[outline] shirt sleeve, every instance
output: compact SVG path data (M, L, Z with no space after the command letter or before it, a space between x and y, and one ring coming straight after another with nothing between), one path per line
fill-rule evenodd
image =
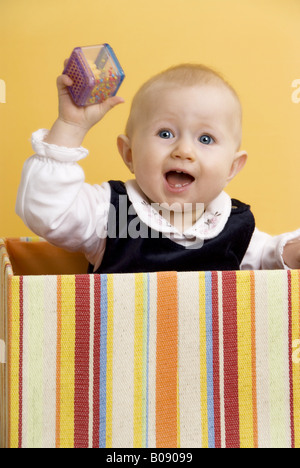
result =
M251 241L241 264L241 270L259 270L264 269L268 270L275 269L290 269L283 261L283 250L285 245L290 241L296 239L300 239L300 229L292 232L283 234L276 236L272 236L256 229L255 228Z
M36 132L32 135L32 144L35 154L24 163L16 204L16 212L33 232L53 244L71 251L80 251L84 253L89 261L98 268L103 257L106 241L106 233L111 191L108 182L98 185L90 185L85 182L84 170L76 162L88 156L88 151L82 147L76 148L65 148L43 142L48 131L43 129Z

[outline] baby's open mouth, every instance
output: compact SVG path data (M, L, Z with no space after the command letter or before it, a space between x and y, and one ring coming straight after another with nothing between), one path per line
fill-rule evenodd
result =
M165 177L168 183L171 187L178 188L184 187L191 184L195 179L193 176L187 173L182 171L173 170L166 173Z

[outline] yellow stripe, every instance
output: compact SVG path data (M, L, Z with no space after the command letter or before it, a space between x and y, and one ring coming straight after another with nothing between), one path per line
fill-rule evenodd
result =
M75 276L61 276L61 360L60 371L61 371L60 380L60 448L70 448L74 447L74 395L75 385L74 381L75 363Z
M293 357L293 383L294 423L295 445L296 448L300 448L300 364L298 361L299 351L299 346L300 332L300 326L299 321L300 317L299 308L299 290L300 272L295 270L291 270L291 293L292 315L292 342L296 344L296 346L292 348L294 352Z
M205 296L206 292L205 279L205 273L201 272L199 275L199 297L200 319L200 374L201 396L201 412L202 434L202 448L208 448L208 423L207 400L207 370L206 347L206 300Z
M135 274L135 320L134 343L134 412L133 416L134 430L134 448L142 448L142 437L143 433L142 428L142 417L143 403L142 399L143 393L143 312L143 291L144 287L143 282L143 276L140 274Z
M19 420L19 391L18 393L19 385L19 357L20 319L19 288L20 280L19 282L19 277L13 277L11 281L11 295L12 301L11 305L10 328L10 338L9 342L10 350L9 383L9 390L10 394L9 401L10 406L9 411L10 426L9 435L9 448L18 448L18 438L19 430L18 426Z
M107 278L107 342L107 371L106 394L107 398L106 405L106 448L112 448L112 435L113 427L112 423L113 415L113 338L114 300L113 279L113 275L108 275Z
M252 390L252 332L251 309L251 293L250 272L240 272L236 275L237 279L237 314L238 336L238 364L239 412L240 434L240 442L241 448L254 448L253 419Z

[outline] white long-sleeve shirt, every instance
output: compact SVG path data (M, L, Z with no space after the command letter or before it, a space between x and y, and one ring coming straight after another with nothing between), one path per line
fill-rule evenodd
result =
M100 265L105 251L111 192L110 185L106 182L100 185L90 185L86 183L83 169L77 163L89 154L85 148L66 148L43 142L48 130L41 129L32 135L32 144L35 154L25 162L16 203L16 212L31 230L51 243L68 250L83 252L90 263L97 269ZM215 237L223 230L231 211L231 199L224 191L209 204L200 219L192 227L181 233L164 218L149 203L135 181L131 180L125 183L129 198L140 219L153 229L161 232L177 243L192 248L193 244ZM253 270L264 269L287 269L282 257L283 249L287 242L300 236L300 230L273 237L260 231L256 228L241 265L241 269Z

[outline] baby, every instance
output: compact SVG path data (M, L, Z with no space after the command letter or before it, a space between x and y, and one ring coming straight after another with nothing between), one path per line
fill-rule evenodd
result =
M116 96L100 104L82 108L76 106L71 99L67 89L73 82L66 74L57 79L59 99L59 116L50 131L40 130L33 134L32 141L35 154L25 162L15 210L32 231L54 244L69 250L83 251L90 263L89 271L98 273L145 272L168 270L182 271L295 268L300 268L300 230L274 237L258 231L249 206L231 198L223 191L227 184L244 168L248 153L240 150L242 129L242 108L236 92L218 73L204 66L185 64L169 69L155 76L144 84L133 99L125 134L118 137L117 144L121 157L136 179L125 182L113 181L93 186L85 183L83 169L76 163L89 153L80 146L87 132L111 109L124 101Z

